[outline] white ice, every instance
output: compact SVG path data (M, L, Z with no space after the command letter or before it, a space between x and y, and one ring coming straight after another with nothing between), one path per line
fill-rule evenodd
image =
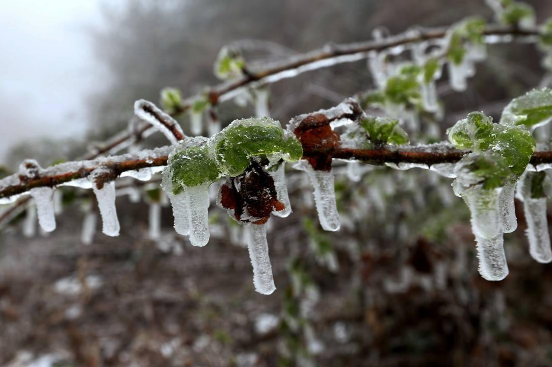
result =
M489 240L494 239L497 235L502 233L501 222L501 218L499 214L498 199L500 191L499 189L491 190L486 190L479 188L471 188L463 191L462 196L468 206L471 213L471 222L473 231L476 236Z
M202 131L202 112L191 112L190 115L190 123L191 131L194 136L201 135Z
M193 246L204 246L208 243L210 235L208 219L208 209L210 204L209 195L209 184L204 184L194 187L184 187L185 199L188 205L189 215L190 241Z
M36 233L36 207L32 201L29 201L27 205L26 214L25 220L23 226L23 235L28 238L33 237Z
M306 160L301 160L294 165L295 168L306 172L313 187L314 191L314 198L319 218L320 223L323 229L329 231L338 231L340 227L340 219L336 203L334 183L334 176L332 171L315 171Z
M435 81L432 81L428 83L421 83L421 88L420 90L424 107L425 110L431 112L435 112L439 109L437 98L437 93L436 88Z
M353 160L347 163L347 176L350 180L354 182L358 182L361 180L362 176L361 164L357 161Z
M269 106L269 100L270 94L268 88L260 88L256 90L255 97L256 95L255 104L255 109L256 117L270 117Z
M500 193L498 200L500 215L502 223L502 229L504 233L511 233L515 231L517 227L517 220L515 212L514 195L515 197L515 183L507 182L503 187Z
M171 116L167 114L150 102L145 100L139 100L135 102L134 109L135 115L141 119L151 124L158 130L163 133L168 140L173 144L177 144L178 141L167 125L175 129L184 135L182 130L180 126ZM144 109L148 108L155 112L156 115L160 117L163 121L163 123L158 120L154 115Z
M247 232L248 247L251 261L253 268L253 278L255 289L258 293L268 295L274 292L276 288L274 283L271 264L270 262L268 246L266 235L266 225L246 224L245 229Z
M490 239L483 238L476 235L478 257L479 259L479 271L481 276L485 279L491 281L498 281L503 279L507 276L509 272L503 245L503 234L499 233L498 235Z
M42 229L46 232L52 232L56 227L53 195L54 197L54 189L47 187L38 187L30 190L30 194L34 199L36 204L38 216L39 223Z
M170 169L167 167L163 173L162 182L162 187L169 199L172 205L174 220L174 228L178 234L186 236L190 234L190 214L186 192L181 192L177 195L173 194L173 186L172 186Z
M451 86L454 91L461 92L465 91L467 88L467 79L469 71L468 63L465 59L458 65L450 61L447 63L448 67L449 75Z

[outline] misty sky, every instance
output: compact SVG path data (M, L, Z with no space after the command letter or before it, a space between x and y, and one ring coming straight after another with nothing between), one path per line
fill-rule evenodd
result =
M30 136L69 136L80 135L86 130L85 97L101 77L101 71L95 68L89 40L83 28L100 24L100 4L103 0L59 0L44 2L33 0L2 0L0 10L0 163L9 147Z

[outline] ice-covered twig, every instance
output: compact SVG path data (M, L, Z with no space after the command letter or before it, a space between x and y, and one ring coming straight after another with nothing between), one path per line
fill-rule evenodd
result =
M172 144L177 144L178 141L183 140L185 136L179 124L168 114L159 109L152 103L145 100L139 100L135 102L134 109L136 116L151 124L163 133Z

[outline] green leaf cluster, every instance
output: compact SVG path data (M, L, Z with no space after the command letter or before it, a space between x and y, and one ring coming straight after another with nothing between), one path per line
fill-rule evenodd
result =
M164 110L169 114L173 114L182 109L182 94L179 89L170 87L165 87L161 92L161 104Z
M368 134L371 141L375 144L393 144L400 145L409 143L408 134L399 125L399 120L386 117L379 117L369 116L361 120L361 126Z
M224 80L237 79L243 75L243 70L245 66L245 60L238 51L228 47L223 47L219 52L217 59L214 66L214 73L219 79Z
M484 32L486 25L485 19L478 17L471 17L453 26L450 32L447 56L448 60L457 65L462 63L467 53L466 44L468 43L474 45L480 45L484 43Z

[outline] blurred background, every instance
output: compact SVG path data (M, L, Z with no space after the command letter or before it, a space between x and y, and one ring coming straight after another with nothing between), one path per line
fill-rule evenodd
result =
M294 213L286 219L272 217L269 244L277 291L268 297L254 292L250 262L241 229L212 203L210 211L211 241L205 248L195 248L172 230L172 214L154 176L153 184L121 179L117 205L122 235L113 239L98 232L84 239L82 229L98 211L91 191L61 188L58 230L46 235L28 221L29 209L21 211L0 233L0 366L487 366L552 366L552 291L552 266L540 264L529 257L522 206L516 201L519 229L505 238L510 274L503 282L489 283L478 275L474 241L465 204L451 192L450 181L428 171L368 168L358 183L348 178L345 165L336 164L336 193L343 224L339 233L322 232L313 205L311 187L303 174L290 170L287 177ZM491 22L494 16L483 0L385 0L280 0L172 0L58 1L40 5L34 0L3 0L0 9L0 178L16 170L23 158L36 158L42 166L75 159L129 125L135 100L142 98L158 103L162 87L179 87L187 97L217 83L212 66L222 46L233 44L243 47L246 60L260 65L335 43L371 40L373 28L386 27L392 35L414 27L447 26L477 13ZM445 75L437 84L445 115L427 137L422 130L413 143L445 139L445 129L477 109L497 118L509 100L546 81L540 54L533 44L489 45L489 58L478 66L465 94L452 91ZM335 106L346 97L375 88L365 60L310 72L271 85L271 115L284 125L295 115ZM254 107L227 102L218 109L223 125L254 114ZM550 0L530 0L540 23L552 15ZM140 142L141 149L165 145L164 137L160 133ZM150 213L161 207L161 231L152 234ZM191 133L187 115L179 119L186 133Z

